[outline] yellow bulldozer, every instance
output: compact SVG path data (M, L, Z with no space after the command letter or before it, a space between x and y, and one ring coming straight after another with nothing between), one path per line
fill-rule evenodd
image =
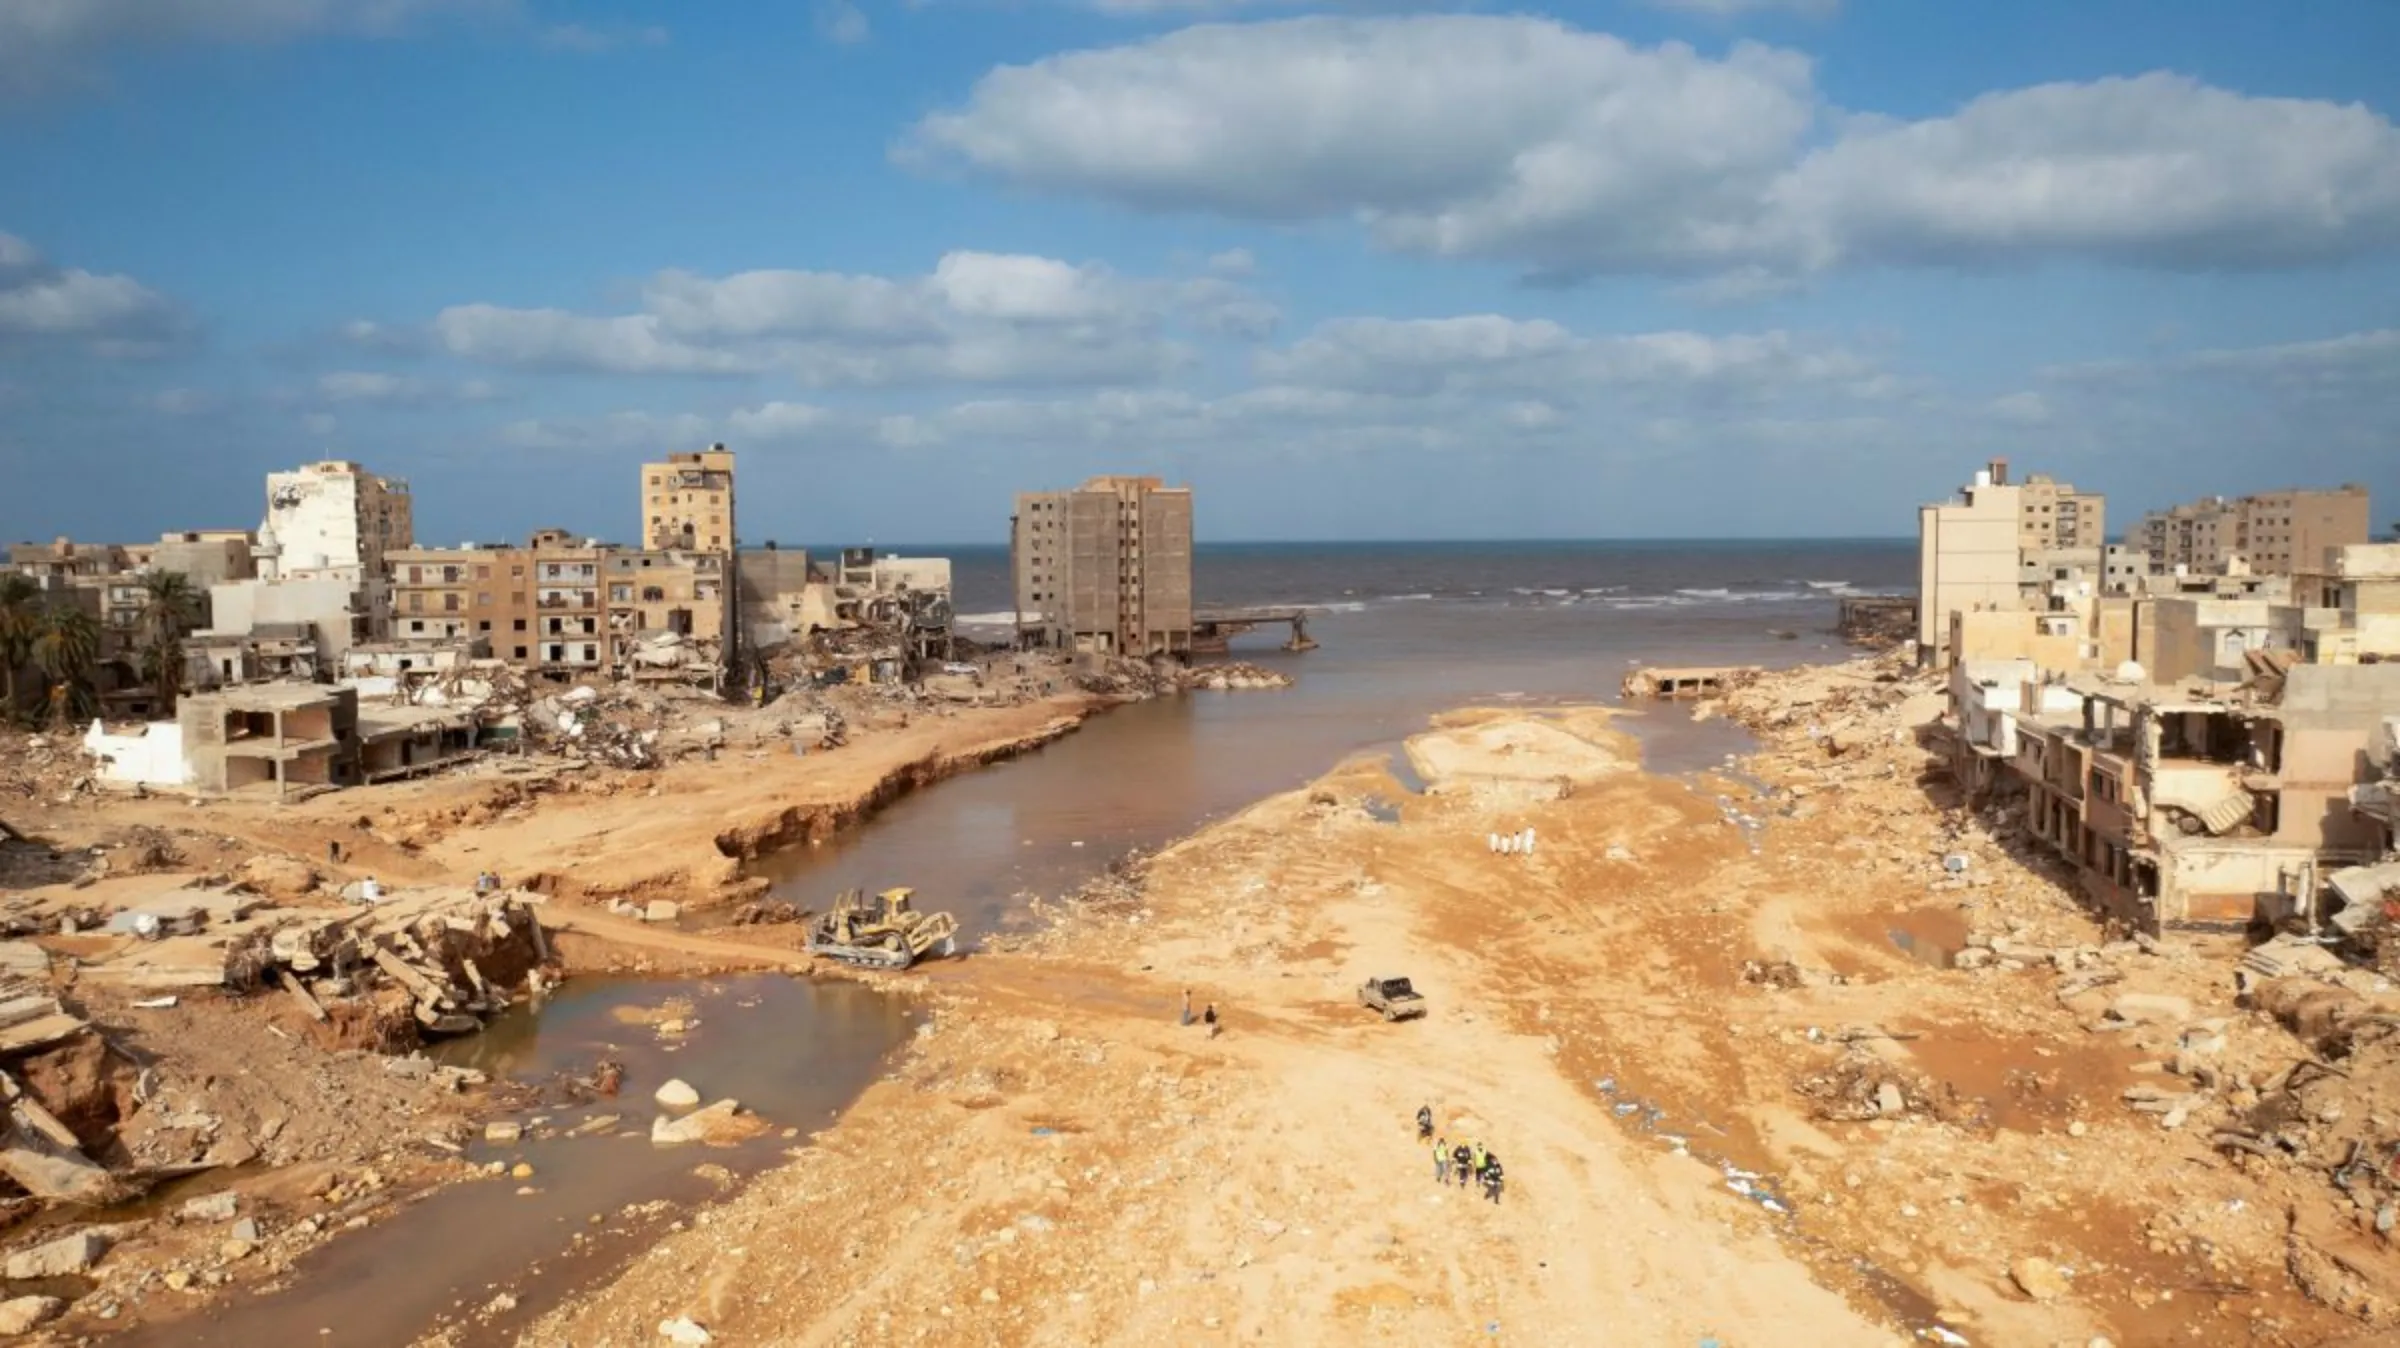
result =
M840 892L831 909L811 921L805 946L811 954L862 967L903 970L929 954L948 956L956 953L957 922L950 912L921 913L912 908L913 889L902 887L885 890L869 902L858 888Z

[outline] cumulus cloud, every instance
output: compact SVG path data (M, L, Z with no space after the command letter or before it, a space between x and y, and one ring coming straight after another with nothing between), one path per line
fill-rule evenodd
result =
M1993 92L1946 116L1910 121L1850 114L1825 103L1805 55L1744 42L1715 58L1674 42L1648 48L1533 16L1422 15L1207 26L988 71L959 107L925 116L894 150L899 159L1132 206L1276 221L1352 218L1390 249L1504 260L1559 277L1618 272L1727 277L1724 297L1771 291L1792 275L1847 265L1995 263L2064 255L2163 268L2265 268L2338 260L2400 244L2400 128L2364 105L2247 96L2167 73Z
M186 325L178 309L164 296L126 275L97 273L49 264L28 241L0 232L0 344L74 343L104 355L151 354L181 334Z
M1480 315L1428 320L1350 319L1329 323L1287 349L1260 357L1260 374L1275 383L1405 395L1447 392L1525 393L1572 399L1593 388L1652 391L1678 397L1707 393L1750 396L1776 389L1811 388L1878 397L1885 391L1874 361L1836 344L1780 331L1719 336L1677 331L1618 336L1581 336L1553 322Z
M89 0L0 0L0 94L32 92L89 78L94 59L112 48L140 45L275 43L320 36L391 37L411 31L424 19L463 16L508 16L517 10L514 0Z
M639 312L609 316L469 303L441 310L429 327L435 344L454 356L501 365L628 374L744 376L775 372L814 386L943 383L1075 383L1150 379L1187 365L1194 356L1174 330L1252 337L1270 330L1279 315L1270 303L1222 278L1144 279L1043 257L958 251L943 256L929 275L909 278L764 269L714 278L669 270L643 285Z

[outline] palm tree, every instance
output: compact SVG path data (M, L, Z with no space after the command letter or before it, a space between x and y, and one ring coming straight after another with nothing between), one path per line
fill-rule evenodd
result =
M60 603L42 614L40 629L31 646L30 656L37 668L51 680L50 694L53 724L63 724L70 704L79 712L90 705L89 681L101 645L99 624L81 609Z
M40 632L43 614L40 590L29 577L18 573L0 574L0 679L4 679L4 696L0 696L0 723L10 719L17 712L19 696L17 678L19 669L30 660L33 643Z
M186 666L182 638L201 622L203 597L183 572L151 571L141 577L146 600L139 620L144 638L142 657L143 670L159 694L162 711L172 711Z

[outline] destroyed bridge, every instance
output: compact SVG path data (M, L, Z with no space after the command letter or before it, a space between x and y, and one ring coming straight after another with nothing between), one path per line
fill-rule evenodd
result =
M1314 649L1316 644L1307 634L1306 625L1309 609L1297 606L1198 606L1192 610L1192 649L1197 652L1224 652L1232 639L1263 626L1288 626L1291 634L1282 647L1289 652Z

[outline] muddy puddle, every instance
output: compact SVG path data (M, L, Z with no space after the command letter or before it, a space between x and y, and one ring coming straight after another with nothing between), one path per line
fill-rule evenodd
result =
M694 981L587 979L569 983L538 1013L519 1007L477 1036L445 1044L439 1058L533 1088L536 1104L500 1118L523 1125L527 1139L511 1144L474 1143L469 1159L530 1165L531 1177L477 1179L434 1191L366 1229L331 1241L296 1262L288 1290L243 1299L210 1314L127 1334L114 1342L148 1345L395 1344L447 1327L458 1345L498 1344L576 1291L598 1284L688 1210L771 1164L854 1100L918 1022L909 1006L856 984L747 975ZM733 1097L776 1127L766 1137L734 1147L656 1146L648 1139L657 1087L672 1077L689 1081L707 1101ZM612 1099L560 1084L590 1074L602 1060L623 1064L621 1091ZM661 1033L664 1020L683 1021L681 1034ZM307 1214L268 1212L269 1225Z
M1919 909L1887 917L1883 935L1892 947L1921 963L1937 969L1952 968L1957 954L1967 946L1968 926L1965 916L1955 909Z

